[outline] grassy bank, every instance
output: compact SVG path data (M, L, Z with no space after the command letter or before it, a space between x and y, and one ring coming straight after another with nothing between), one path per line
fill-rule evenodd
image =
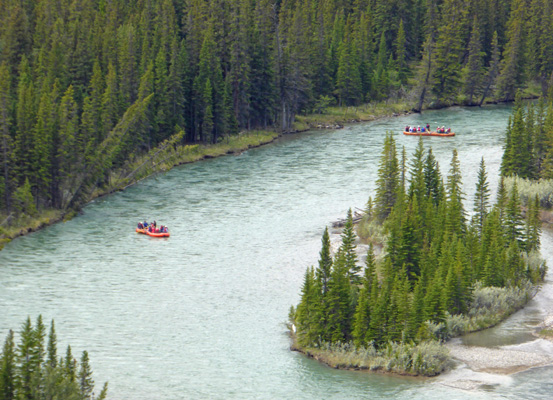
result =
M176 166L232 154L237 155L244 151L270 143L279 137L279 133L272 131L248 131L232 137L228 137L216 144L174 145L169 145L162 149L155 149L146 154L135 157L128 163L120 169L112 172L107 185L98 188L93 195L93 199L125 188L151 175L166 172Z
M153 157L151 153L156 151L136 157L121 169L112 172L107 185L98 189L93 192L91 199L121 190L153 174L165 172L176 166L209 158L213 158L229 154L238 154L248 149L260 146L271 142L280 136L278 133L269 131L252 131L231 137L213 145L185 145L171 146ZM56 209L41 209L36 216L23 215L19 216L0 214L0 250L10 241L15 238L40 229L64 219L69 219L77 214L73 211L66 212Z
M294 124L294 129L298 131L320 128L325 128L330 129L343 126L347 124L376 120L382 118L403 115L410 113L412 105L405 101L399 101L391 103L384 102L370 103L354 107L328 107L317 113L296 116Z
M301 348L293 339L292 350L299 351L334 368L340 369L363 370L374 372L383 372L404 375L433 377L451 368L453 363L449 355L449 350L437 341L425 341L418 344L410 343L388 343L383 349L377 349L372 345L365 347L357 347L349 343L341 344L325 344L317 348Z
M63 214L61 210L49 209L44 209L36 216L29 216L25 215L17 217L9 216L0 214L0 222L4 222L2 226L0 226L0 251L6 243L17 237L22 236L28 233L33 232L59 221L62 220Z
M529 282L521 288L510 288L482 287L478 285L474 288L472 304L468 313L464 315L452 315L446 314L446 322L438 324L426 322L427 339L418 343L395 343L391 342L382 348L376 348L372 345L358 347L350 343L342 343L334 344L324 343L317 347L303 347L299 345L293 332L291 349L302 353L334 368L392 373L400 375L407 375L432 377L449 370L453 367L454 363L445 344L448 339L495 326L516 311L522 308L532 297L536 290ZM539 334L546 335L553 331L545 329Z

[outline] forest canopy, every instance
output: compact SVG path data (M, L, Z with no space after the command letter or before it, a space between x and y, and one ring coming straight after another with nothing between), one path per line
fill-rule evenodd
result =
M111 171L178 134L180 143L215 143L242 130L271 127L280 131L290 130L296 114L315 112L323 104L352 105L392 98L406 98L416 110L453 104L480 104L486 99L513 100L518 89L531 86L546 94L553 69L553 0L470 1L466 0L397 1L377 0L336 1L332 0L214 0L111 1L99 0L1 0L0 13L0 211L10 214L18 203L28 215L44 207L63 209L78 207L94 187L105 183Z

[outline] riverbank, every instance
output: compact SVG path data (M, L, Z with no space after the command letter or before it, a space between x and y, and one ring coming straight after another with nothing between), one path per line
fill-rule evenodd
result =
M109 184L94 191L89 201L127 188L150 176L167 171L177 166L227 155L238 155L249 149L259 147L273 142L283 135L272 131L253 131L247 133L243 133L214 145L185 145L179 146L172 151L172 155L159 162L154 161L152 167L144 170L140 173L133 175L133 179L129 180L122 177L121 170L113 171L110 176ZM0 251L9 242L16 238L41 229L61 221L69 220L78 214L73 210L43 209L35 216L28 216L0 215ZM145 155L134 160L130 167L131 170L147 163L149 155Z
M121 170L112 171L107 185L96 189L92 194L89 201L124 189L135 184L148 177L156 174L165 172L177 166L228 155L239 155L244 151L271 143L283 135L283 133L272 131L248 131L225 139L219 143L206 145L198 144L177 146L169 157L158 162L150 162L151 152L137 158L127 168L131 170L133 168L142 169L142 173L134 175L132 180L124 179ZM384 102L366 104L356 107L329 107L320 113L296 116L292 131L285 134L295 134L314 129L340 129L349 124L373 121L379 119L411 114L409 104L405 102L388 103ZM24 216L20 219L5 215L0 215L0 250L11 240L61 221L70 219L77 214L74 210L67 211L49 209L40 211L38 216L34 217ZM154 164L149 168L141 168L145 165L149 167L148 163Z

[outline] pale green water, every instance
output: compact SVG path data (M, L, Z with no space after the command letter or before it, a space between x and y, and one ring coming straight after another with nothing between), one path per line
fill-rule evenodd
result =
M496 186L503 136L510 110L507 106L472 109L458 108L362 124L338 131L318 131L289 137L262 148L250 150L237 157L231 156L180 167L129 189L89 204L82 216L12 242L0 254L0 332L2 339L9 328L18 328L27 315L55 319L61 350L70 342L75 354L88 349L96 383L110 382L110 399L361 399L398 398L402 399L529 398L548 398L552 390L551 369L543 369L503 379L488 390L462 391L442 385L440 380L424 380L333 370L288 350L289 342L284 325L290 305L297 303L305 268L317 262L323 228L346 213L348 207L363 207L374 188L378 160L386 130L399 133L406 124L450 125L459 134L453 138L425 138L424 145L432 146L445 176L454 146L458 149L464 174L464 188L470 202L474 189L479 161L484 155L494 191ZM153 239L134 233L135 222L146 217L171 226L171 239ZM516 331L541 313L539 304L501 332L509 343L524 341ZM396 134L397 143L411 154L419 139ZM549 235L543 238L545 248L553 249L553 238Z

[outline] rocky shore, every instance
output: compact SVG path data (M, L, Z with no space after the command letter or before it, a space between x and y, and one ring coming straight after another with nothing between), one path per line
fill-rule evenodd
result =
M451 356L455 359L465 364L473 371L497 374L510 374L526 370L531 368L553 364L553 357L545 352L538 353L530 349L505 347L501 348L492 348L476 346L467 346L463 345L458 341L454 340L447 344Z

